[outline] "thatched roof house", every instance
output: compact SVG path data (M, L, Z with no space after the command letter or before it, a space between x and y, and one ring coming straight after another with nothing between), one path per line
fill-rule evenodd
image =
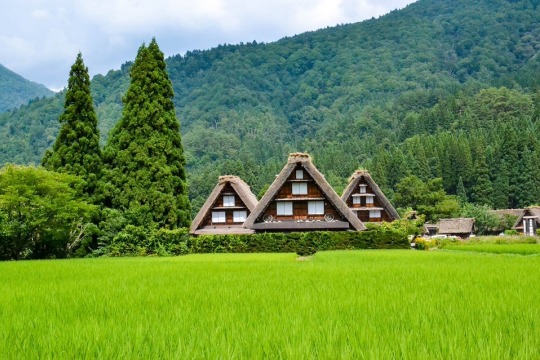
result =
M437 235L439 231L439 225L437 224L425 223L423 227L423 231L424 235L431 236Z
M358 230L364 230L365 226L347 206L328 183L322 174L317 170L308 154L302 153L293 153L289 155L288 161L244 224L244 228L262 232L278 231L282 232L289 231Z
M497 210L490 210L490 213L496 216L499 220L499 226L492 229L489 229L488 233L497 234L505 230L513 229L515 224L516 220L523 215L525 209L501 209Z
M458 236L462 238L466 238L474 233L474 226L475 218L454 218L452 219L440 219L438 224L439 228L438 233L442 235L454 236Z
M526 235L532 236L536 235L536 230L540 228L540 207L534 206L524 209L524 211L516 221L513 228L522 233Z
M399 215L377 184L375 182L367 170L357 170L351 177L348 184L341 197L347 205L357 216L362 222L378 222L385 221L390 222L399 219Z
M250 188L243 180L236 176L227 175L219 177L219 181L193 221L190 229L190 233L195 235L210 234L240 234L253 233L253 231L242 227L246 219L256 206L258 202Z

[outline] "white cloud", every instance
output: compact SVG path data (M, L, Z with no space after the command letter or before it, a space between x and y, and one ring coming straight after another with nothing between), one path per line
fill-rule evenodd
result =
M63 0L27 0L8 2L0 13L0 63L31 80L43 83L52 88L62 88L66 84L70 66L80 50L91 73L104 73L134 58L137 50L142 42L149 42L154 35L167 56L195 49L205 49L225 43L236 43L256 40L266 42L278 40L279 38L338 24L354 22L383 14L395 8L402 7L415 0L258 0L254 1L236 0L101 0L84 1Z

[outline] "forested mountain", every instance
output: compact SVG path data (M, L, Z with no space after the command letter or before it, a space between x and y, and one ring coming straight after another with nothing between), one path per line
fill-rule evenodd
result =
M521 206L540 201L532 195L518 195L523 189L522 176L518 174L540 157L537 89L540 84L540 0L420 0L402 10L392 12L380 18L306 33L267 44L222 45L208 51L193 51L167 59L168 70L174 87L176 109L181 122L190 182L190 195L196 208L208 195L219 174L238 174L258 192L271 182L283 164L287 153L295 150L310 152L330 182L340 191L349 175L358 167L368 167L390 196L399 179L411 174L424 178L442 177L445 190L454 195L462 185L469 200L500 207ZM39 100L19 110L0 116L0 162L38 163L45 150L54 141L62 108L62 93L51 99ZM129 62L119 70L94 77L92 87L103 141L121 114L121 99L127 88ZM540 180L532 175L527 186Z
M0 113L17 108L21 105L27 104L29 100L37 98L53 96L54 92L40 84L27 80L0 64Z

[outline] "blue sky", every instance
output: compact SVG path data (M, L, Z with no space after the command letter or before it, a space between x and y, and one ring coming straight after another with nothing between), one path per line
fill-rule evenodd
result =
M223 43L234 44L241 42L272 42L284 37L339 24L356 22L386 14L392 10L402 8L414 0L199 0L193 1L175 0L21 0L7 2L0 13L0 63L28 79L43 84L52 89L58 90L66 86L70 67L80 50L91 74L104 74L109 70L119 68L122 63L133 59L139 46L155 37L166 56L185 53L190 50L211 48Z

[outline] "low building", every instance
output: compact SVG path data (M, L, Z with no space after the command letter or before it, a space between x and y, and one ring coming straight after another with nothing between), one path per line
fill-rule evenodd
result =
M454 236L459 237L463 239L467 238L474 234L474 226L475 218L454 218L452 219L440 219L438 223L438 234L441 235Z
M540 207L536 206L530 207L525 209L521 215L516 221L513 228L524 235L533 236L537 235L537 231L540 227Z
M390 222L399 219L399 215L382 191L372 178L368 171L364 170L357 170L351 177L348 184L343 193L341 198L347 205L357 216L363 222Z
M219 181L193 221L190 229L190 233L195 235L212 234L247 234L254 232L243 227L244 222L256 206L258 202L256 197L251 191L250 187L239 177L227 175L219 177Z
M244 228L262 232L320 231L339 231L352 230L357 231L364 230L365 226L336 193L323 176L315 167L309 155L304 153L294 153L289 155L288 161L245 222Z
M423 228L424 232L423 230L424 235L429 236L434 236L438 234L439 232L439 225L437 224L425 223Z

